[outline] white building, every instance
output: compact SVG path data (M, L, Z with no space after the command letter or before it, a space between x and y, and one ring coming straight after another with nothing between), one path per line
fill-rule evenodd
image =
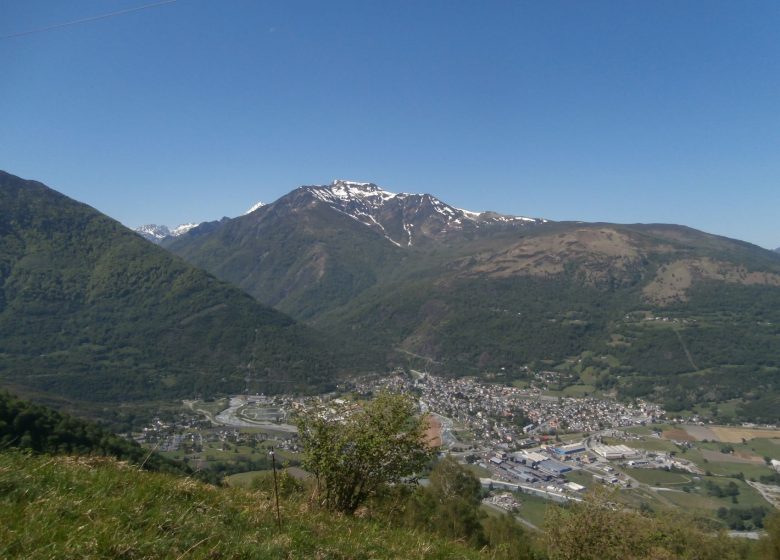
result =
M630 457L635 457L638 455L638 451L625 445L594 445L592 448L593 452L602 457L609 460L624 459Z

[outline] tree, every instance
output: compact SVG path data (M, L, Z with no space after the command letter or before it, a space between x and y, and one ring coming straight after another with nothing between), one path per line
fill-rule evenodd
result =
M430 459L432 452L425 439L426 417L417 415L414 403L409 396L382 394L362 407L346 406L314 409L301 416L298 422L299 435L304 451L303 465L315 475L320 499L326 508L351 514L385 484L398 482L420 470Z
M430 484L424 491L432 505L428 515L427 523L431 529L441 535L458 539L464 539L477 547L486 544L481 522L484 514L480 509L481 499L481 486L479 480L469 471L455 461L451 456L447 456L435 465L429 478Z
M480 481L469 471L459 464L448 454L434 466L429 478L429 490L435 495L437 500L442 502L452 498L461 498L473 505L479 506L481 499L481 488Z
M724 532L713 533L713 527L703 526L694 519L668 510L657 515L647 515L621 508L607 491L596 491L582 502L571 504L567 507L548 507L545 523L548 558L552 560L665 560L675 558L695 558L699 560L734 560L745 557L746 544L730 537Z
M776 512L764 520L764 527L766 531L766 536L762 538L761 547L762 559L771 560L776 560L780 559L780 513Z
M487 516L483 521L483 529L485 537L491 549L492 557L497 560L510 559L514 560L531 559L535 557L531 539L525 529L515 520L511 514L507 513L499 516Z

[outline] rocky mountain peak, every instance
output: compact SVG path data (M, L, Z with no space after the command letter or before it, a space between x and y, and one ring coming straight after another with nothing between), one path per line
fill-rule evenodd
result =
M141 226L135 229L134 231L146 239L155 243L159 243L169 237L177 237L186 233L200 224L197 223L187 223L171 228L164 225L150 224Z
M529 225L544 222L538 219L503 215L492 212L475 212L454 207L429 194L395 193L385 190L374 183L337 179L330 184L300 187L303 191L312 195L316 201L326 204L340 213L345 214L381 234L390 242L400 247L411 246L418 242L444 236L450 232L495 225Z

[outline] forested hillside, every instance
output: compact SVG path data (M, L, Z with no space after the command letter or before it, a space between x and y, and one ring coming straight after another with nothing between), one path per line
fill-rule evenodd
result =
M182 474L192 474L191 470L182 463L168 459L131 441L114 434L94 423L60 413L50 408L19 399L4 391L0 391L0 450L16 449L29 451L38 454L66 454L88 456L105 456L128 462L148 470Z
M283 314L261 304L239 290L191 266L150 243L117 222L42 185L0 172L0 384L89 401L131 400L244 391L309 391L326 387L333 373L331 356L318 334Z
M337 181L329 186L302 187L250 214L235 219L203 225L165 243L170 250L254 295L363 352L363 367L410 366L453 375L521 374L525 368L564 368L573 375L572 382L628 396L648 396L663 403L671 411L690 409L695 403L739 401L735 416L750 421L780 421L780 255L750 244L675 225L649 224L557 223L458 210L427 195L391 195L372 185Z

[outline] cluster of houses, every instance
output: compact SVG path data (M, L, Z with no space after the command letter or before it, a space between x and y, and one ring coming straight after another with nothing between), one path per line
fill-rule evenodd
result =
M507 445L520 448L532 436L563 431L594 432L607 427L624 427L653 422L664 415L664 410L657 405L639 400L635 403L623 403L608 399L544 396L536 392L505 385L484 382L473 378L449 378L425 374L416 376L396 375L355 382L355 389L360 392L373 392L381 389L399 392L419 394L421 403L429 410L463 424L482 445Z

